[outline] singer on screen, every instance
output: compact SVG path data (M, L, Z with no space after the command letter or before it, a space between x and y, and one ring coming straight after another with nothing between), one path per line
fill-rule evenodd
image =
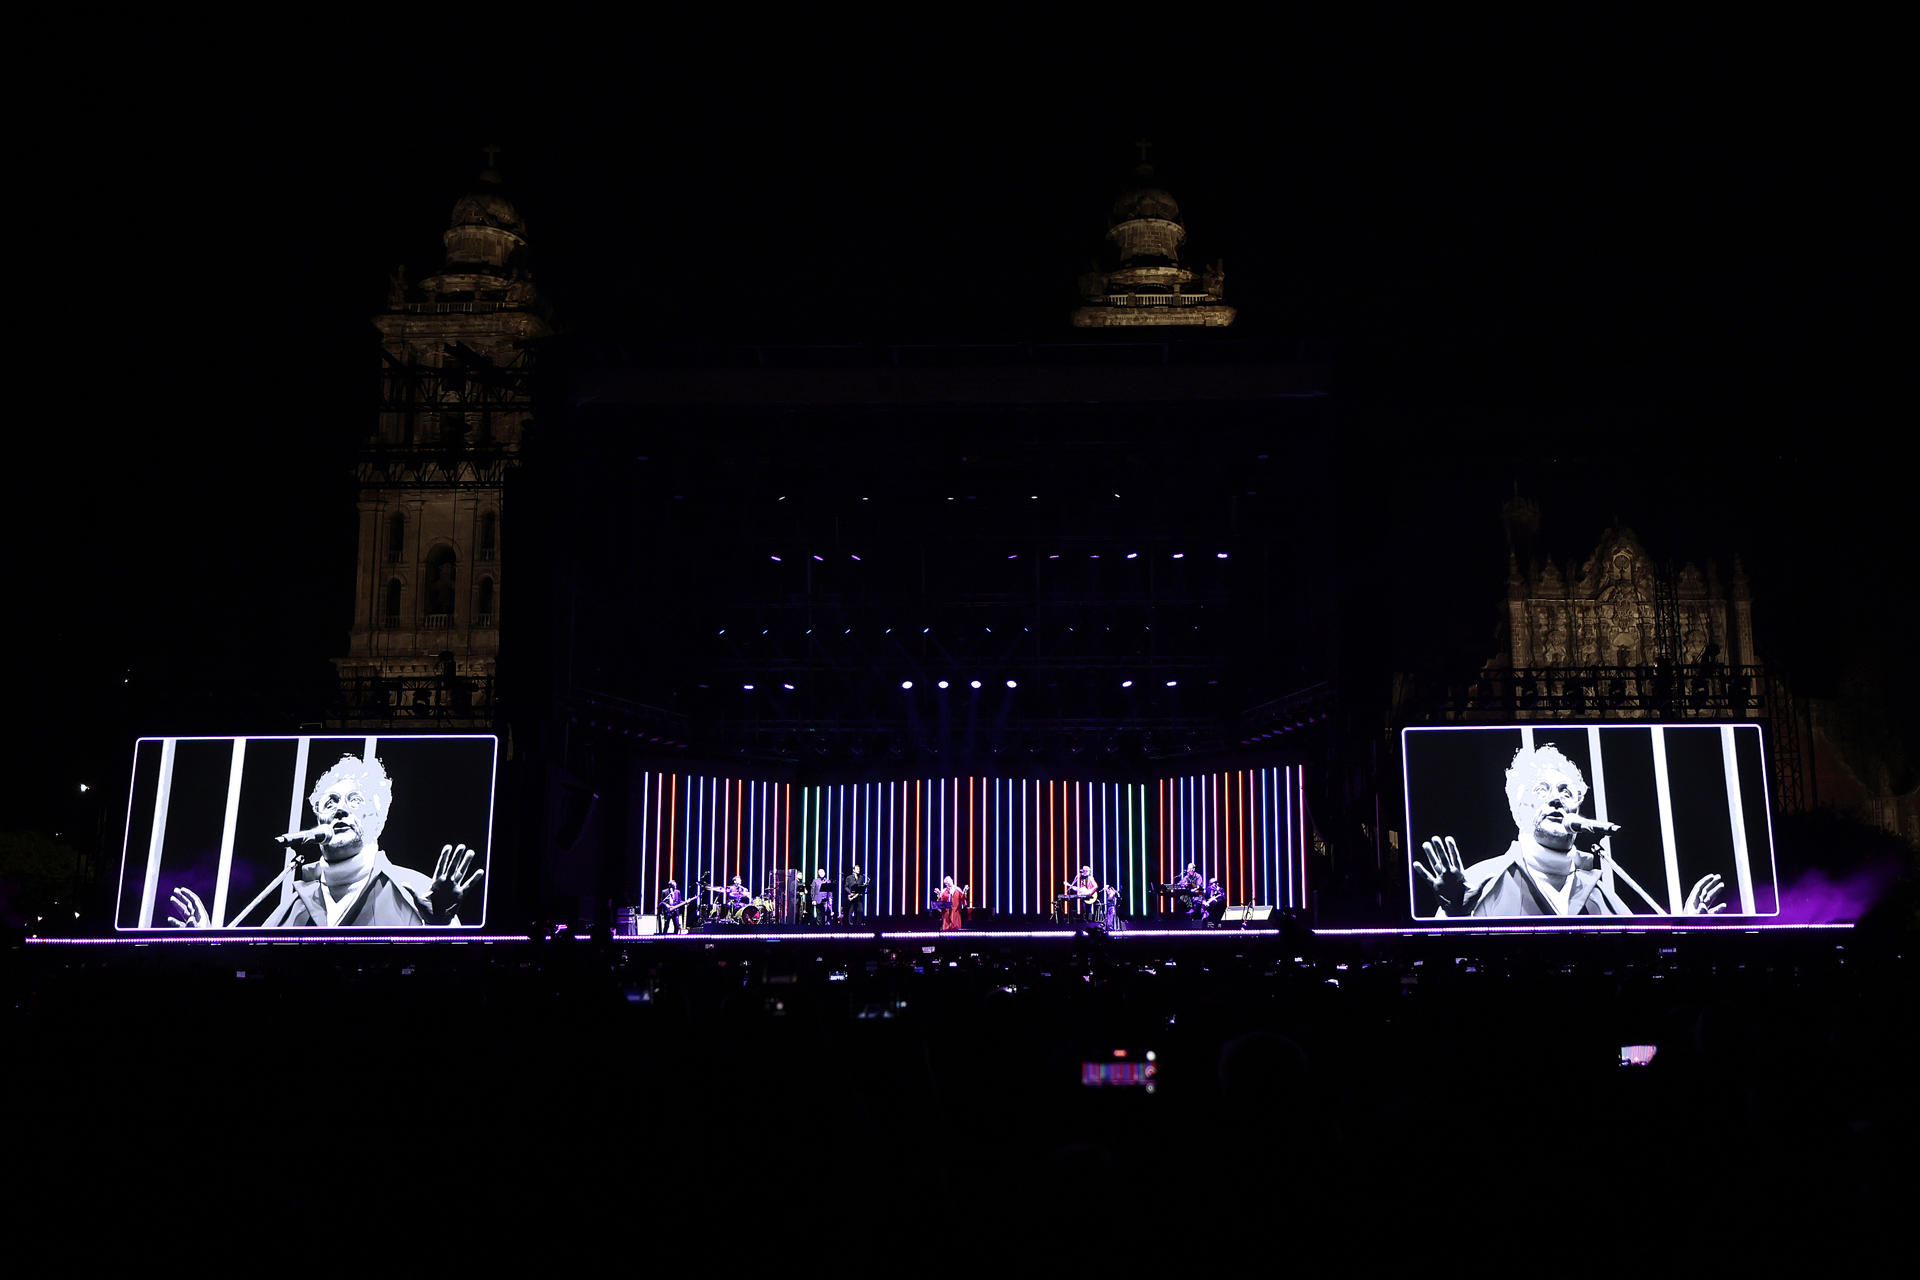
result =
M1631 914L1614 889L1606 872L1607 838L1619 828L1579 814L1589 789L1578 767L1551 745L1517 752L1506 774L1506 794L1517 837L1504 854L1466 866L1453 836L1435 837L1422 843L1425 864L1415 858L1413 866L1437 900L1437 915L1452 917L1598 916ZM1708 874L1694 884L1681 913L1688 915L1714 914L1726 906L1716 902L1726 886L1718 874Z
M443 845L431 876L393 863L378 843L391 805L393 786L379 760L346 755L319 778L307 799L317 821L315 827L277 838L287 849L288 894L265 922L267 927L407 927L459 925L459 903L484 874L473 866L477 851L462 845ZM215 926L202 900L192 889L176 888L169 900L179 915L168 915L170 925L203 929Z

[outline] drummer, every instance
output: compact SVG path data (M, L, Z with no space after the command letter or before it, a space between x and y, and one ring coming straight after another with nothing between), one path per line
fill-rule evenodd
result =
M725 890L725 898L727 910L730 915L736 914L744 908L751 899L751 894L744 885L740 876L734 875Z

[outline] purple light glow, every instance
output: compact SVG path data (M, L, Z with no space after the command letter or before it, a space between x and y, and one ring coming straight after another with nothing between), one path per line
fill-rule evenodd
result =
M771 555L770 558L773 562L782 562L782 558L777 555Z
M1125 558L1129 560L1138 558L1139 552L1128 552Z
M1120 687L1124 689L1132 687L1134 682L1130 679L1121 681Z
M910 679L901 681L900 688L903 690L911 690L914 686L914 682Z
M850 559L857 562L861 561L861 557L856 554L850 554Z
M1179 560L1184 558L1185 553L1173 553L1171 558L1175 560Z
M824 557L816 554L812 556L813 560L820 562L824 562Z
M1216 553L1216 558L1223 560L1229 558L1229 553L1223 551Z
M944 690L949 688L949 682L943 679L937 682L937 688Z
M464 943L503 943L532 941L529 935L499 935L465 934L450 930L432 933L375 935L357 934L345 929L331 931L303 928L268 931L231 932L208 930L169 929L137 937L58 938L26 937L26 945L73 946L78 945L110 945L143 946L158 944L179 944L261 946L285 945L290 943L373 942L428 944L449 942Z
M970 682L970 688L977 690L982 687L982 681L975 679Z
M1017 681L1013 679L1009 679L1004 683L1008 689L1012 689L1017 688Z

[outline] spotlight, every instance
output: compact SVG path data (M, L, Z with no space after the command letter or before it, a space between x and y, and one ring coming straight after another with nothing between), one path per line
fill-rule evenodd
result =
M861 557L856 554L850 554L850 559L857 562L861 561Z
M1168 680L1166 683L1166 687L1170 688L1177 687L1178 681L1176 680Z
M1005 685L1008 689L1014 689L1018 687L1018 683L1016 679L1011 679L1006 680Z
M1128 552L1125 558L1129 560L1138 558L1139 552Z
M773 562L782 562L782 558L777 555L771 555L770 558Z
M1173 553L1171 557L1172 559L1177 560L1183 559L1185 553Z
M1216 553L1216 558L1223 560L1229 558L1229 553L1224 551Z
M824 557L815 553L812 557L812 559L818 562L824 562Z
M1018 553L1010 554L1006 557L1009 560L1014 560L1018 558Z
M751 683L746 683L742 685L742 689L746 691L751 691L755 689L755 685Z
M903 690L911 690L913 687L913 681L909 679L901 681L900 688Z
M944 690L949 689L949 682L943 679L937 682L937 688Z
M788 691L794 690L795 686L791 683L783 682L782 688Z
M1121 681L1120 688L1131 688L1134 682L1130 679Z
M970 687L975 690L982 688L982 683L979 679L970 680Z

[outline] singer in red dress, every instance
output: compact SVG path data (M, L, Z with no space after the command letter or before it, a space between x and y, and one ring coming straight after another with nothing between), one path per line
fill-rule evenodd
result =
M968 889L956 885L952 877L948 875L934 897L943 904L942 919L942 931L957 931L964 927L963 915L967 907Z

